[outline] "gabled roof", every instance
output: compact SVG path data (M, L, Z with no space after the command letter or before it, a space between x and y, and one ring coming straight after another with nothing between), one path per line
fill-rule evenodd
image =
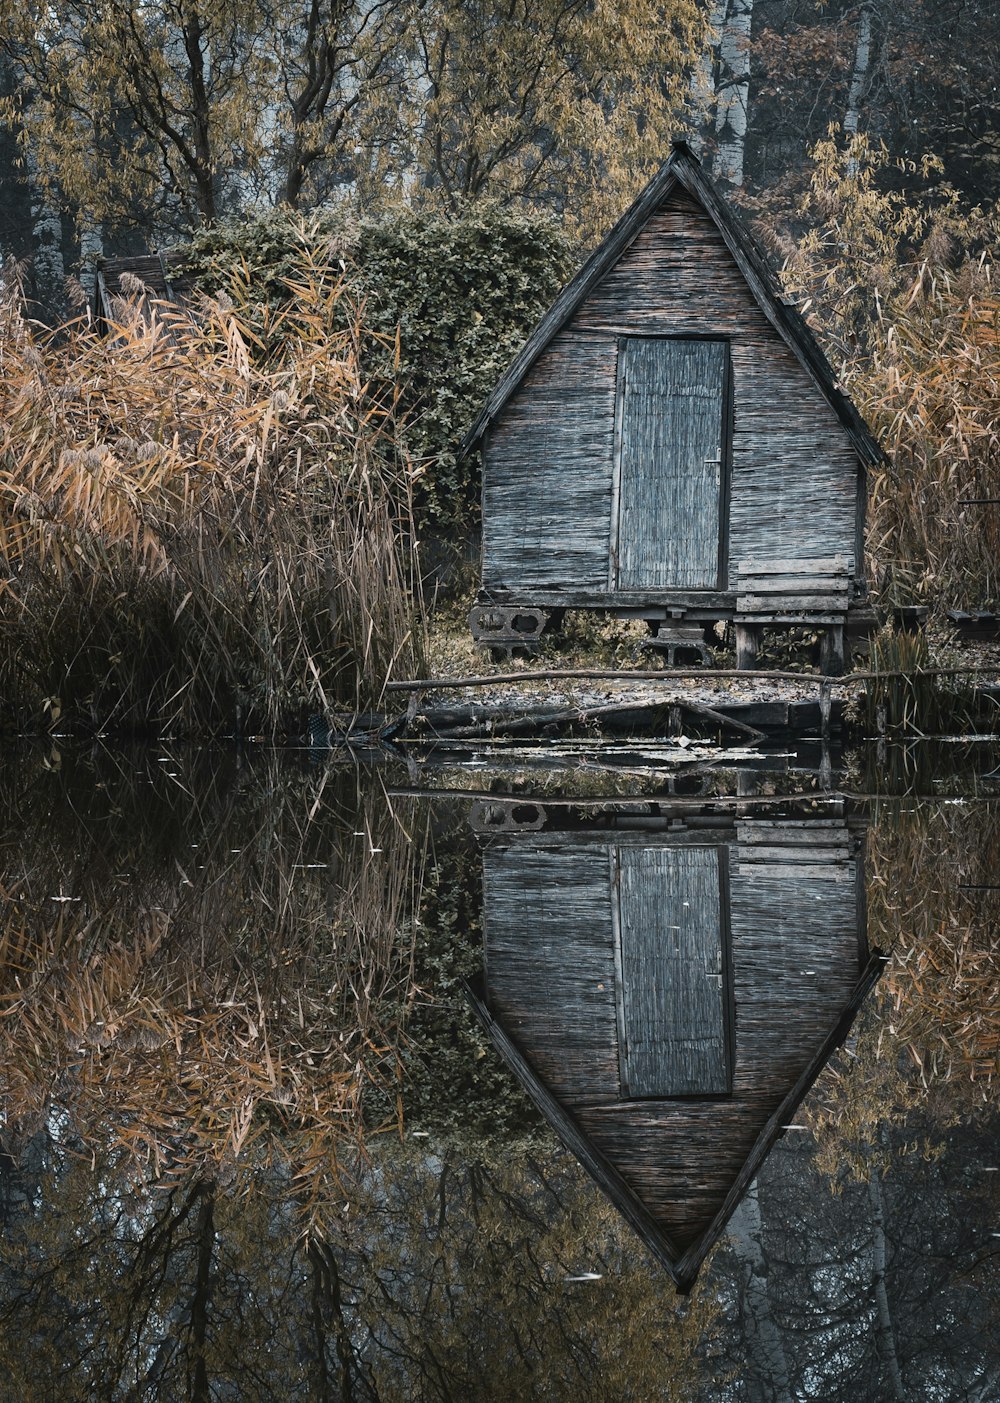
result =
M876 953L866 964L841 1015L785 1097L763 1125L752 1148L713 1219L695 1241L681 1250L614 1166L543 1083L532 1066L488 1008L483 981L466 985L466 993L478 1018L498 1052L569 1151L573 1154L671 1277L680 1293L690 1292L702 1264L746 1192L777 1139L828 1061L847 1035L855 1018L888 958Z
M762 311L836 413L866 467L884 462L884 454L851 400L840 389L831 368L813 333L797 310L786 302L776 287L766 261L746 227L719 194L684 141L674 141L673 153L544 315L502 377L462 443L462 453L468 451L500 413L544 349L616 263L676 186L680 186L704 209L720 233Z

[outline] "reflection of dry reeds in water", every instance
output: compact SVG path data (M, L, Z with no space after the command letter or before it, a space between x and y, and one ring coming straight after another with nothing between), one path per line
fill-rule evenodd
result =
M894 1151L931 1157L941 1153L940 1132L993 1098L1000 1061L1000 891L990 889L1000 868L1000 810L995 805L879 800L869 835L867 868L868 940L889 955L888 965L860 1017L852 1047L832 1060L802 1111L818 1140L817 1163L836 1184L846 1175L862 1181L886 1170Z
M985 1092L1000 1070L1000 888L1000 807L992 803L884 804L872 829L869 884L870 938L892 954L881 989L890 1046L908 1051L925 1084L935 1081L972 1080Z
M366 1093L377 1087L380 1105L396 1105L399 1042L411 994L412 937L424 846L411 814L389 808L383 796L356 808L281 777L276 767L203 814L197 847L181 829L169 861L162 849L148 871L117 872L116 861L142 861L141 843L109 855L94 833L89 850L53 844L42 823L9 846L0 905L0 1083L7 1120L23 1136L58 1112L81 1145L123 1151L160 1177L195 1171L232 1183L262 1153L275 1157L295 1175L309 1230L320 1231L326 1214L344 1199L339 1167L364 1147Z
M213 731L247 725L270 730L301 709L376 703L392 670L418 667L420 648L410 510L411 476L398 449L394 393L374 390L361 362L369 354L391 359L393 348L365 328L362 308L352 305L339 275L304 253L283 310L256 300L248 279L235 276L229 297L200 304L194 314L141 296L117 304L117 322L104 336L80 322L52 340L24 321L13 294L0 307L0 561L8 578L0 592L0 692L16 721L58 701L66 719L94 727Z

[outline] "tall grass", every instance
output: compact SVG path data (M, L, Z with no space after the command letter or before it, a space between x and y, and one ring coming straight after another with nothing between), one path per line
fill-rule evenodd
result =
M906 295L880 311L873 361L857 383L863 407L877 428L890 460L887 468L872 475L869 543L876 568L884 579L891 564L890 595L897 594L899 603L925 599L941 607L987 608L1000 604L1000 390L1000 297L987 261L970 262L956 272L921 264Z
M115 324L102 336L83 319L53 338L26 322L15 293L0 308L0 567L0 691L15 725L59 709L65 722L101 729L207 732L279 729L307 711L376 704L391 673L419 666L421 631L410 505L412 474L399 449L396 403L391 390L374 391L362 367L374 341L393 351L365 327L363 308L350 300L340 274L303 250L282 308L256 298L247 276L235 273L229 292L190 311L149 299L140 283L115 308Z
M940 609L989 607L1000 603L1000 505L969 501L1000 497L1000 297L993 265L1000 242L1000 214L994 206L969 208L938 178L941 163L928 154L917 159L929 194L918 201L907 194L886 148L862 135L844 141L833 131L813 149L811 187L799 207L787 212L787 225L776 227L773 213L766 221L773 246L785 259L784 281L802 304L836 366L837 374L876 432L889 459L886 468L869 471L868 567L886 605L926 602Z
M933 672L933 663L925 633L896 632L888 625L872 638L870 652L871 677L866 681L864 716L870 734L926 737L976 727L981 711L974 694L958 678L943 678Z

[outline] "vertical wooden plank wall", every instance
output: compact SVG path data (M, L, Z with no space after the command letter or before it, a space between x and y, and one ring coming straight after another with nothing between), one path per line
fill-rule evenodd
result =
M606 592L610 549L610 517L615 409L617 344L613 338L572 330L556 335L489 433L484 452L483 529L483 580L485 588L558 587L561 583Z
M729 569L744 558L804 560L838 554L856 557L858 466L856 452L834 411L762 313L711 219L679 186L541 356L491 428L484 458L484 588L548 586L605 593L612 530L611 511L617 347L620 336L729 339L731 349L733 397Z
M487 999L493 1015L529 1057L535 1070L553 1094L569 1103L619 1099L619 1073L615 959L611 910L612 882L607 847L594 846L536 849L518 843L509 847L490 846L483 851L484 904L483 908Z

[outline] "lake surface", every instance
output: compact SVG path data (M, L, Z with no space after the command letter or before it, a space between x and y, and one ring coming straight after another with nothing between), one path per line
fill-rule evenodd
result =
M995 1089L1000 1051L1000 780L991 743L831 754L815 745L756 758L736 750L625 741L414 756L58 744L8 749L0 775L0 1181L4 1226L0 1273L0 1400L656 1400L1000 1400L1000 1153Z

